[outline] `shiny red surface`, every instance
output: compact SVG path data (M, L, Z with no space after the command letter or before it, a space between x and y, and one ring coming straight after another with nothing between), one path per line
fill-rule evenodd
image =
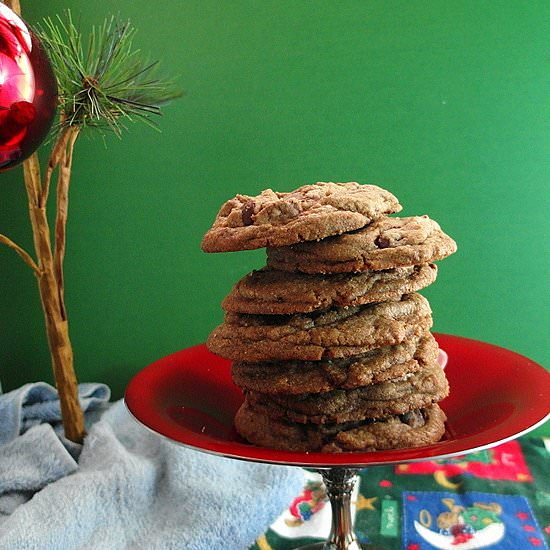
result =
M550 373L533 361L512 351L478 341L450 335L435 334L440 346L450 355L446 371L452 392L441 404L448 417L447 434L442 442L418 448L362 453L296 453L256 447L243 441L233 429L233 416L243 400L242 392L231 382L230 362L212 354L202 345L185 349L161 359L146 367L129 382L125 397L126 405L135 418L151 430L178 443L204 451L245 460L309 466L368 465L431 459L470 452L495 445L523 434L543 422L550 414Z
M57 88L56 79L49 61L37 38L17 15L4 4L0 4L0 171L8 169L20 163L34 152L45 138L52 124L57 105Z

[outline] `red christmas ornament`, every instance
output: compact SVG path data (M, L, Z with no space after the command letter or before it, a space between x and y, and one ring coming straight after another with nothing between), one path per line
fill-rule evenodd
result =
M57 104L57 88L56 79L47 55L36 37L12 10L0 2L0 171L4 171L20 163L32 154L44 140L53 122Z

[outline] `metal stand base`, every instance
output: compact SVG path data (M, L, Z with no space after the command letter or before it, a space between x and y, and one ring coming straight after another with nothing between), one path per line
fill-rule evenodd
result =
M340 548L345 548L348 550L363 550L363 547L355 541L346 546L336 546L329 542L324 542L316 543L300 547L296 550L340 550Z
M362 546L357 541L353 532L351 514L351 495L357 480L358 469L342 468L330 468L317 471L322 475L331 506L332 516L332 525L329 539L325 542L310 544L299 548L298 550L362 550Z

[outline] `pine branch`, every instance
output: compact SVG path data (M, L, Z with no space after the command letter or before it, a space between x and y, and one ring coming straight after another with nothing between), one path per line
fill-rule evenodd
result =
M70 11L66 11L65 20L58 16L55 21L50 18L44 19L44 25L38 27L37 32L48 52L58 80L61 114L60 127L78 126L111 130L119 137L125 127L124 121L143 120L151 126L157 127L151 115L161 115L161 106L182 94L173 81L157 77L158 63L146 61L132 45L136 32L129 22L120 22L112 18L106 21L99 27L93 27L86 44L84 38L74 23Z

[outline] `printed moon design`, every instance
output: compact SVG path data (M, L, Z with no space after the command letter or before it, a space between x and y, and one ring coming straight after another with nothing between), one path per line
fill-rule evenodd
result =
M436 548L443 550L466 550L483 548L499 542L504 536L506 526L502 523L493 523L484 528L473 533L473 537L463 543L453 544L454 537L451 535L445 535L431 530L425 527L417 521L414 521L415 529L422 538Z

